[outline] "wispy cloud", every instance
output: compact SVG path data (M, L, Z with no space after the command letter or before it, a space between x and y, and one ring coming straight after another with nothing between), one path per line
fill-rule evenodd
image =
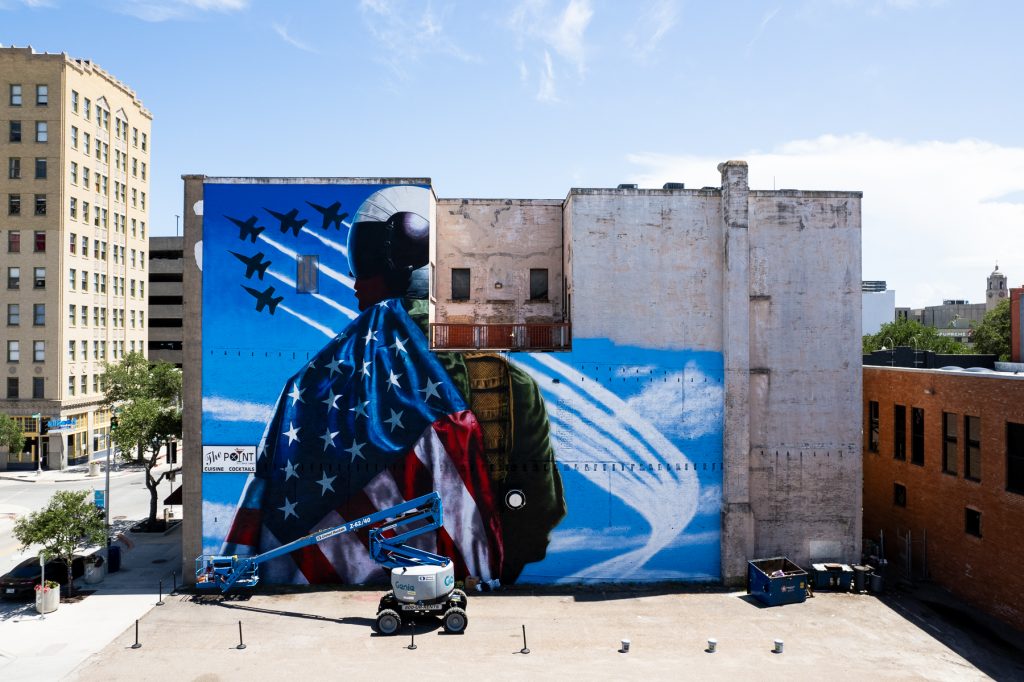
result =
M459 47L447 33L444 22L448 12L448 8L438 14L431 4L413 3L406 0L361 0L360 7L367 30L383 48L381 60L386 64L400 77L408 77L407 66L428 55L437 54L453 57L462 61L477 61L476 57Z
M204 12L212 12L227 13L247 10L251 0L123 0L115 7L120 12L148 22L161 22L165 21L192 18Z
M641 393L626 400L627 404L666 434L686 439L696 438L722 429L724 397L722 384L703 373L695 363L689 362L682 372L670 374L662 381L651 382Z
M768 11L762 16L762 19L750 41L746 44L746 53L749 55L754 45L765 31L766 27L769 25L779 12L781 8L777 6L776 8Z
M203 399L203 411L205 416L220 421L236 422L267 423L272 416L274 406L270 405L236 400L221 397L211 396Z
M786 188L863 191L862 214L862 274L864 279L885 279L897 293L897 305L917 307L936 304L949 297L983 301L985 279L998 258L1000 267L1015 284L1024 280L1024 204L1012 201L1024 191L1024 147L1002 146L977 139L906 141L860 135L829 135L785 143L769 151L730 152L728 158L743 158L750 164L750 187L756 189ZM629 180L657 188L665 181L685 179L688 186L720 185L716 167L726 156L636 154L627 158L644 169Z
M282 40L288 44L300 50L316 54L318 54L318 51L306 43L297 39L290 34L286 26L275 22L271 25L273 29Z
M569 0L561 10L551 8L547 0L523 0L510 15L508 25L517 36L521 49L532 51L537 50L537 57L541 64L538 70L538 88L536 98L541 101L556 102L560 99L555 88L557 72L552 52L562 61L572 64L580 77L586 72L587 58L586 31L594 14L590 0Z
M678 20L678 4L676 0L654 0L638 13L636 20L624 37L625 44L637 59L644 61L655 53L665 35L674 28Z

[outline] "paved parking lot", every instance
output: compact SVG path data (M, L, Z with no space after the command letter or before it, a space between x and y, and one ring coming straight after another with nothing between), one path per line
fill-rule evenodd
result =
M379 637L371 630L379 591L335 591L264 595L236 600L180 596L150 611L140 622L140 649L131 649L135 630L129 629L72 673L73 680L135 680L143 670L148 680L292 679L525 679L529 678L666 679L925 679L929 680L1024 679L1024 663L1018 655L990 641L983 627L965 628L909 597L822 593L802 604L763 608L743 592L614 591L587 588L577 591L527 590L470 596L468 630L461 636L445 635L435 620L415 624L416 650L409 650L409 629L394 637ZM717 653L705 652L709 636L718 639ZM632 640L629 653L619 653L622 638ZM776 638L784 640L782 654L771 653ZM530 653L521 654L524 624ZM238 650L240 620L247 648Z

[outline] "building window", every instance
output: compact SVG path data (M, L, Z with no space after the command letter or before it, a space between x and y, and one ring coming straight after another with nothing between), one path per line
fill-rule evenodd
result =
M22 86L19 84L11 84L9 87L9 102L10 106L22 106Z
M965 478L976 481L980 481L981 477L981 462L980 453L981 431L981 422L980 417L972 416L965 416L964 420L965 432Z
M78 211L77 202L77 198L73 197L69 197L69 214L71 219L77 219Z
M469 300L470 296L470 268L452 268L452 291L451 296L452 300Z
M81 256L88 258L88 237L84 235L81 238ZM88 213L88 205L84 203L84 209L83 216L87 221Z
M69 269L69 289L73 291L76 289L76 282L77 284L76 275L76 269Z
M78 128L72 125L71 130L71 147L74 149L78 149Z
M548 300L548 269L530 269L530 285L529 300L534 301L544 301Z
M9 142L14 143L20 143L22 140L22 128L21 121L9 121Z
M957 461L958 457L957 446L958 433L957 432L957 418L956 414L943 412L943 444L944 442L942 471L953 475L957 475Z
M80 323L83 326L88 326L88 306L82 304L81 308Z
M19 398L19 379L16 377L7 377L7 400L15 400Z
M1007 450L1007 491L1024 494L1024 424L1007 422L1006 446Z
M7 362L20 362L20 342L17 340L8 340L7 345Z
M36 121L36 132L35 141L38 143L46 143L48 140L48 122L44 121Z
M898 483L894 483L894 491L893 504L896 506L905 508L907 505L907 494L906 487L903 485Z
M43 377L33 377L32 390L32 398L35 399L40 400L45 398L45 381Z
M147 149L147 134L143 132L142 134L141 132L141 149L144 151L148 150Z
M297 293L319 293L318 279L319 271L319 257L315 255L299 255L296 262L297 266L296 285ZM254 262L249 269L259 269L263 254L258 254L259 257L253 257ZM136 257L136 251L131 249L131 265L135 267ZM256 270L262 279L262 271ZM255 274L248 271L247 274Z
M35 179L47 179L47 159L40 157L35 159Z
M20 289L20 267L8 267L8 289Z
M8 233L8 253L20 253L20 231L16 230L10 230Z
M33 304L33 324L36 326L41 326L45 325L45 304L41 303Z
M8 211L9 215L21 215L21 199L20 194L9 194L8 207Z
M79 113L79 92L72 90L71 93L71 108L74 113Z
M970 535L980 538L982 537L981 526L981 512L977 510L967 507L969 508L965 508L965 532Z
M45 289L46 285L46 267L35 267L33 270L33 287L36 289Z
M76 312L77 307L76 304L69 304L68 309L68 321L70 326L75 326L77 321Z
M912 408L911 415L911 463L920 466L924 466L924 410L921 408Z
M34 252L38 253L42 253L46 251L46 231L38 230L34 232Z
M21 167L20 163L21 159L18 157L9 157L9 179L21 179Z
M16 326L20 325L20 304L14 303L9 303L7 307L7 326Z
M73 376L68 376L67 391L68 396L75 396L75 381Z
M893 432L894 436L893 449L893 454L895 459L902 460L906 460L906 408L902 405L894 405L894 410L893 415L894 421Z
M37 194L34 196L35 216L45 216L47 211L47 198L45 194Z
M88 98L84 98L84 103L83 110L84 116L87 120L91 120L91 100Z
M82 149L85 155L89 155L91 146L91 138L89 133L85 132L83 135L83 147ZM83 170L83 176L84 184L88 187L88 173Z
M45 362L45 341L41 340L33 341L33 362Z
M36 87L36 106L48 106L48 85L42 84L38 84Z
M869 408L868 412L869 420L869 438L868 445L869 451L878 453L879 449L879 405L877 401L869 401Z

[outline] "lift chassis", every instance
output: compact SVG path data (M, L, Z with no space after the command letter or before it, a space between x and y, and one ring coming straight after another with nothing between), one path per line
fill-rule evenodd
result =
M376 618L376 630L383 635L397 634L405 620L418 616L428 615L441 616L445 632L461 635L468 625L466 593L454 587L454 567L451 559L406 544L410 539L440 529L443 524L443 511L439 494L433 492L392 507L309 535L255 556L219 555L203 555L196 559L196 588L202 590L219 590L224 593L234 589L255 587L259 580L259 568L261 564L299 549L351 531L368 529L370 554L373 559L391 571L392 589L381 598Z

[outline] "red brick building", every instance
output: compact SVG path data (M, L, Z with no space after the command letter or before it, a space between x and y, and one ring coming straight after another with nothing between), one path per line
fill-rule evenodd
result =
M928 578L968 602L1024 631L1024 396L1024 374L864 366L864 536L872 541L884 537L884 554L894 572L911 578Z

